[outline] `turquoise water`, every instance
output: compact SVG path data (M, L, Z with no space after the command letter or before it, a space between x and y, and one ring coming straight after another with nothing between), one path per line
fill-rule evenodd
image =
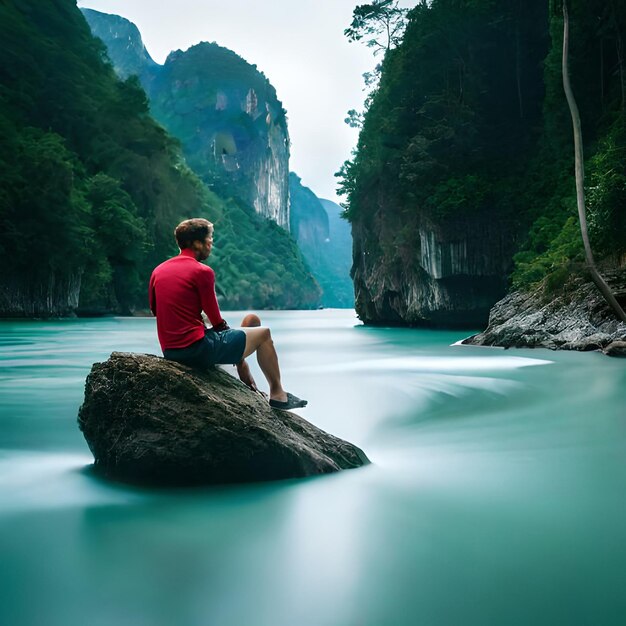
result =
M300 414L320 427L360 445L374 462L368 467L319 478L259 485L175 491L144 490L103 483L89 474L90 454L75 421L90 364L106 358L112 350L158 353L153 319L111 319L0 323L0 622L1 626L164 625L200 626L575 625L626 624L626 362L598 355L525 350L514 351L450 345L461 338L458 333L404 329L373 329L360 326L352 311L264 312L263 319L273 330L287 388L311 401ZM242 314L230 313L232 323Z

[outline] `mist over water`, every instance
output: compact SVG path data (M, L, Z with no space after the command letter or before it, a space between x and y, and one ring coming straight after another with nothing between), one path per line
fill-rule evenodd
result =
M112 350L159 353L154 319L129 319L0 322L0 624L61 626L98 625L301 625L322 626L623 624L626 614L626 369L624 361L593 354L522 350L511 351L452 345L462 337L456 332L362 327L351 311L262 312L262 320L272 328L287 389L309 400L309 407L296 412L323 429L363 447L373 465L315 479L189 490L147 490L107 483L90 475L92 457L75 422L90 364L106 359ZM228 313L227 318L233 326L243 313ZM263 378L252 361L258 383Z

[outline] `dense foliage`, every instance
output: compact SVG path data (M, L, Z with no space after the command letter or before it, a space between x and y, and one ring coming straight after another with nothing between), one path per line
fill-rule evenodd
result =
M617 2L594 2L569 1L571 39L570 48L570 74L581 115L586 154L586 200L592 247L597 257L606 265L619 265L626 254L626 142L625 71L623 52L623 38L626 31L626 7ZM544 64L546 93L543 109L543 132L531 165L539 183L534 193L527 194L528 202L527 216L532 223L520 250L515 256L515 269L512 276L513 286L523 288L546 277L548 287L557 287L569 272L582 269L583 251L576 213L576 200L573 179L573 143L571 121L564 100L561 75L563 22L561 3L551 0L549 30L552 44Z
M255 219L245 207L237 206L229 218L225 215L232 202L214 196L185 164L178 144L150 117L147 98L136 77L120 82L108 61L103 43L93 37L80 11L68 0L51 0L47 2L9 1L0 3L0 261L4 272L0 278L1 314L64 314L77 307L80 312L128 312L146 307L146 281L153 267L178 251L173 238L173 226L186 217L205 216L217 223L217 242L248 253L238 261L225 245L215 256L224 263L224 277L218 272L221 288L241 294L227 303L261 306L314 306L319 293L288 238L268 251L267 242L275 243L272 226ZM276 273L284 280L265 287L247 285L260 279L271 281ZM296 261L284 271L282 254ZM240 227L234 214L247 214ZM308 288L298 290L297 281L308 282ZM30 302L21 309L14 304L17 300Z
M214 247L210 261L218 276L217 291L222 306L229 309L241 309L312 308L319 304L321 292L302 257L294 240L276 223L257 214L254 209L238 198L220 199L212 193L208 192L220 211L214 222L216 227Z
M380 255L384 263L418 264L418 226L425 221L441 223L454 219L479 217L496 220L509 230L519 250L514 261L513 283L521 288L577 263L582 247L577 231L571 123L561 83L562 16L560 2L553 0L436 0L420 2L409 14L403 41L385 54L379 85L370 97L356 152L340 171L341 190L346 196L347 217L357 226L373 234L367 244L369 253ZM623 33L626 29L626 10L622 3L599 0L572 0L570 10L572 25L571 77L581 111L586 145L588 198L593 240L598 256L614 260L626 253L626 203Z
M128 310L145 305L145 277L156 263L175 252L171 226L187 212L211 214L207 197L193 175L182 165L177 144L149 117L146 96L136 80L119 81L106 61L102 43L93 38L81 14L71 2L56 0L49 2L5 2L0 5L0 161L0 254L4 271L2 279L8 299L17 284L43 299L34 309L41 315L48 313L45 285L62 282L70 276L79 278L71 282L80 290L80 307L86 310Z

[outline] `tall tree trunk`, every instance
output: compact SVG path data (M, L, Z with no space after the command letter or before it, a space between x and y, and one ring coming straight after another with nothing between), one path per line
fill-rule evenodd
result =
M621 321L626 322L626 315L604 280L598 272L595 263L589 240L586 216L584 189L584 173L583 150L580 116L569 78L568 62L569 40L569 19L567 5L567 0L563 0L564 30L562 64L563 84L573 123L575 154L575 171L578 213L580 226L585 252L586 259L592 279L607 302Z

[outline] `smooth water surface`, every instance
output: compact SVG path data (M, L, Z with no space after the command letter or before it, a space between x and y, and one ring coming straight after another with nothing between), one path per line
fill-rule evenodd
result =
M595 354L493 349L451 345L462 337L454 332L361 327L351 311L267 312L261 317L272 328L288 388L311 402L300 414L318 426L363 447L373 463L367 467L313 479L231 487L170 491L129 488L97 480L88 471L92 458L75 421L91 363L106 359L112 350L159 353L154 320L118 318L37 322L0 322L0 624L8 626L202 626L603 625L626 625L626 362ZM232 323L242 314L230 313Z

